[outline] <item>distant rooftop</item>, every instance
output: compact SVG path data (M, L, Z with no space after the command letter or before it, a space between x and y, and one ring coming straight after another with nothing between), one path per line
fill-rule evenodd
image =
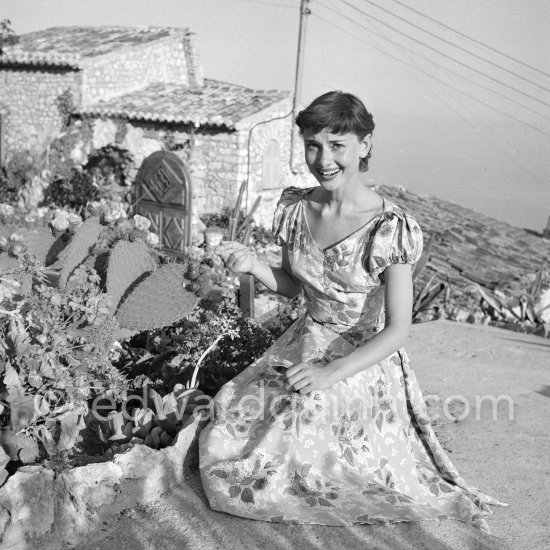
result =
M455 292L465 288L473 281L489 289L501 288L527 274L534 274L550 257L550 241L534 234L534 232L517 227L449 201L426 195L418 195L406 189L402 190L396 187L380 186L381 193L403 207L417 218L424 232L425 244L431 235L438 235L430 255L429 274L438 272L443 279L450 282Z
M3 47L3 53L0 57L0 64L14 63L19 64L66 66L74 68L78 68L84 59L108 54L120 49L143 44L164 38L176 34L184 35L189 29L183 28L153 27L121 27L117 26L101 27L72 27L54 27L31 33L21 35L18 44Z
M237 122L289 96L289 92L277 90L256 90L242 86L209 79L205 79L203 88L189 89L178 85L160 84L153 84L143 89L81 109L79 113L83 115L110 116L136 120L192 124L196 126L214 126L234 129Z

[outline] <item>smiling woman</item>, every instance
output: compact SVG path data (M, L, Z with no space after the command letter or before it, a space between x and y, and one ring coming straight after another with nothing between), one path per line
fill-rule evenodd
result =
M307 148L308 140L303 132L315 135L323 131L329 131L334 140L338 143L343 134L352 134L362 145L364 141L367 150L358 153L359 161L359 169L362 173L368 170L368 160L371 155L372 144L371 139L375 124L372 116L357 97L351 94L345 94L341 92L328 92L314 100L307 109L299 113L296 122L304 139ZM309 155L306 154L306 162Z
M296 123L304 140L306 165L321 185L305 197L305 220L313 239L323 249L351 234L368 223L381 213L383 206L383 198L366 187L359 174L368 170L368 160L371 154L374 125L373 117L366 109L360 100L351 94L345 94L341 92L328 92L318 98L305 110L298 115ZM345 197L352 197L351 202Z
M356 97L333 91L317 99L297 117L304 138L306 162L320 185L309 189L285 188L275 212L273 227L275 240L282 248L282 266L274 267L261 263L243 244L228 242L217 249L232 271L252 274L270 289L290 297L302 291L307 309L261 358L224 386L215 398L213 419L200 435L200 466L203 485L212 508L252 519L280 522L334 525L369 524L449 518L468 522L488 532L485 516L491 514L488 504L502 504L462 479L441 446L431 426L420 389L403 344L410 330L412 303L411 267L422 254L422 233L416 220L396 205L370 190L361 179L371 149L372 117Z

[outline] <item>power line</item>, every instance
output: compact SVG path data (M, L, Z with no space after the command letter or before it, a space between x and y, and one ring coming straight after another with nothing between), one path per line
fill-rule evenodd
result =
M543 90L550 92L550 88L542 85L511 70L485 58L445 38L424 28L393 12L369 0L364 0L365 2L394 17L423 32L456 48L484 62L527 82Z
M535 180L540 178L540 175L532 171L530 167L532 160L528 158L517 149L516 152L527 164L519 161L509 154L509 148L514 146L513 142L508 141L504 137L506 148L502 148L499 141L504 140L502 136L496 134L491 126L485 123L484 119L475 112L472 107L468 106L464 100L459 96L459 92L450 85L437 82L435 83L441 87L440 89L445 90L449 93L454 94L455 101L461 104L463 110L469 111L472 116L481 124L485 127L487 134L489 140L493 143L494 147L500 151L506 159L512 162L531 175ZM435 96L441 101L461 119L473 130L476 128L462 115L462 110L455 108L452 102L447 102L443 96ZM418 82L419 82L430 91L433 91L429 87L412 73L406 65L407 72ZM405 51L405 54L409 59L413 58L409 52ZM550 176L543 168L542 171L546 177Z
M447 58L456 63L465 67L470 70L479 74L484 77L489 79L524 96L545 106L550 108L550 104L536 97L497 79L453 57L448 55L416 38L405 32L400 30L378 18L358 8L346 0L339 0L344 4L365 16L376 21L382 25L389 28L394 31L427 48L442 56Z
M434 18L423 13L413 8L398 0L393 0L394 2L411 11L431 21L460 36L494 52L508 59L550 78L550 74L543 71L523 61L508 55L492 47L485 43L474 38L451 27Z
M471 79L465 76L451 71L450 69L417 51L416 55L424 59L440 68L457 76L468 82L504 99L509 102L542 118L548 119L548 117L505 95L497 91ZM378 36L400 48L404 48L401 44L386 36L381 36L371 29L363 26L359 22L327 5L322 3L319 4L330 10L341 17ZM539 129L524 122L517 119L515 119L526 124L539 131ZM477 101L477 99L470 96L467 97L471 97Z
M358 36L337 25L333 22L315 13L314 17L318 18L331 26L336 28L358 40L370 46L388 56L399 61L404 65L406 69L411 68L402 59L384 50L370 44L363 40ZM527 166L510 156L495 140L491 139L493 144L507 159L516 164L535 179L540 178L540 175L535 173ZM438 99L444 103L452 110L472 129L471 123L450 103L438 96ZM415 67L414 69L420 72L453 91L453 86L441 80L422 70ZM463 93L461 90L455 89L453 93L465 95L479 102L485 106L491 107L473 97ZM520 155L527 163L532 162L520 153ZM488 125L484 124L488 132L491 133L491 129ZM388 40L387 37L377 34L381 39ZM428 90L432 91L426 84L422 83ZM486 193L489 196L498 196L494 194ZM520 119L514 119L519 122L524 123ZM540 132L538 128L534 127L532 128ZM550 137L550 135L543 133L546 137ZM372 32L372 29L364 29ZM483 120L478 117L477 120ZM329 7L323 4L324 7Z
M539 128L506 112L499 109L489 104L484 102L478 98L459 89L454 88L461 94L508 118L526 126L550 139L550 135ZM388 56L407 66L402 59L364 40L356 35L337 25L332 21L330 21L315 13L314 16L318 17L327 23L339 29L343 32L364 43L383 54ZM350 21L368 32L373 32L372 30L359 23L355 20L337 11L323 3L319 3L324 7L334 12L338 15ZM445 85L451 86L450 84L428 72L418 67L413 68L432 79ZM387 38L377 34L381 38L396 44L400 47L402 46ZM491 90L494 93L499 93Z
M259 5L270 6L274 6L282 8L286 8L295 9L295 6L291 5L278 3L274 2L270 2L255 0L233 0L248 3Z

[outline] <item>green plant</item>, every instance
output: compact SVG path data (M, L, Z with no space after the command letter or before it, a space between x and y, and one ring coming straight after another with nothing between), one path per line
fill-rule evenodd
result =
M75 108L74 100L73 99L73 95L70 89L66 89L63 93L58 96L55 101L58 112L61 118L63 128L69 126L71 116Z
M14 178L9 178L6 170L4 167L0 167L0 203L10 204L15 204L17 200L18 196L18 189L17 182L12 179Z
M45 160L42 154L34 151L18 151L9 157L5 167L0 175L0 202L14 205L19 197L20 190L30 183L34 177L40 174L45 165Z
M70 181L73 168L80 168L78 165L85 163L89 151L88 146L92 142L93 134L93 127L92 122L88 119L73 121L70 126L66 128L49 142L47 149L47 168L53 176L52 180L59 180Z
M109 311L108 296L101 291L98 275L92 268L81 266L74 271L63 290L44 285L41 268L28 253L17 256L21 271L31 275L31 283L26 292L13 295L2 301L0 312L0 362L4 367L0 388L0 397L3 413L1 444L25 462L35 461L28 450L33 447L28 438L41 442L45 452L71 451L84 424L88 400L94 395L106 395L123 400L127 384L125 379L112 365L108 358L108 353L115 339L117 328ZM20 454L26 449L24 457Z
M195 293L186 290L185 279L186 265L178 263L173 263L163 266L139 282L118 308L116 316L118 322L126 328L139 331L150 330L173 324L189 313L199 301Z
M111 229L110 213L103 204L98 204L93 215L77 228L65 249L59 252L57 260L59 278L50 277L50 286L46 282L43 259L52 255L43 250L39 260L25 240L30 235L45 247L56 245L46 221L23 219L10 206L0 209L0 363L5 368L0 383L0 409L4 431L0 444L14 456L30 461L32 443L25 438L40 442L44 451L53 456L73 449L84 426L90 399L105 396L120 402L127 396L128 380L111 364L110 355L115 341L128 338L137 332L171 323L189 314L197 301L197 293L204 293L208 285L208 269L191 261L158 266L158 255L145 244L149 236L147 219L136 216L126 229L139 235L136 241L120 240L113 244L113 252L105 266L107 287L94 267L94 250L103 232ZM125 262L138 251L142 259L127 273ZM165 304L158 301L161 296L166 296Z
M229 223L229 233L228 237L230 241L235 241L237 240L245 244L248 242L252 228L253 216L261 201L261 196L257 197L248 213L241 222L241 218L243 215L241 210L243 198L248 185L248 181L243 181L240 188L236 203L231 215Z
M107 145L91 153L83 170L91 176L96 185L101 189L101 196L108 198L112 198L110 194L113 192L117 193L122 190L126 191L128 172L134 161L131 153L125 149L112 145Z
M543 304L540 299L543 291L543 280L548 277L544 263L534 275L526 289L519 288L507 295L502 291L498 290L492 293L473 282L470 288L479 295L482 310L487 314L489 323L518 331L536 333L547 337L550 333L550 325L547 321L546 311L550 309L550 304Z
M45 190L42 206L53 205L63 208L70 208L81 212L87 204L100 198L100 192L97 186L93 184L92 179L90 175L76 168L72 168L69 179L61 177L55 178Z
M231 213L231 209L225 206L220 212L205 214L200 216L201 221L205 224L207 228L212 227L222 228L228 235L228 230L230 221Z
M58 207L69 208L82 212L87 203L103 198L109 200L124 200L131 191L127 185L129 171L133 163L133 156L126 150L111 144L89 153L85 166L76 166L77 162L72 160L75 151L82 149L76 156L86 157L85 147L81 144L82 140L91 140L92 131L88 122L80 123L79 132L71 126L62 136L53 140L49 148L49 162L51 171L54 175L50 185L45 191L42 206L53 205ZM60 100L57 107L64 113L68 107L65 100Z
M60 287L65 287L69 277L73 270L89 256L91 248L97 241L103 229L100 223L99 217L91 217L77 229L73 238L63 252L62 268L60 273L59 284Z
M214 395L223 384L235 376L270 347L273 341L272 333L251 319L244 317L237 305L233 294L227 290L215 296L203 298L191 314L174 325L149 332L149 359L139 361L134 355L135 348L130 352L132 341L125 344L129 376L135 376L144 383L156 385L157 389L169 390L176 383L192 388L197 385L208 394ZM130 367L138 362L140 368Z
M149 247L140 238L134 242L121 240L117 242L110 252L109 257L106 284L107 291L115 304L119 303L126 292L131 286L143 276L154 271L157 267L157 263Z
M439 280L435 274L421 287L416 284L428 263L434 241L434 236L431 236L428 241L423 250L420 259L415 265L412 272L412 277L415 287L412 316L413 320L418 320L422 314L431 308L437 298L443 295L444 299L443 311L450 297L450 287L448 283Z
M5 19L0 22L0 56L3 52L3 47L13 45L19 42L19 36L16 35L12 28L10 19Z

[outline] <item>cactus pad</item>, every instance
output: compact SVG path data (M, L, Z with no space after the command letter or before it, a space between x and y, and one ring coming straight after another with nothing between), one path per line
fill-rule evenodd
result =
M117 320L122 327L142 331L155 329L170 325L180 320L191 311L198 301L198 297L194 294L187 291L184 287L187 282L184 278L186 265L174 263L162 266L138 284L121 304L116 315Z
M154 271L157 267L157 263L148 247L144 242L140 240L132 242L121 240L115 246L110 253L107 271L107 291L112 299L113 309L115 311L123 296L130 286L146 273Z
M98 217L91 217L78 228L73 238L66 248L63 255L63 264L60 275L59 286L64 288L70 275L75 268L86 259L90 252L90 248L96 243L103 228L100 224Z
M27 247L28 253L33 254L42 265L45 265L48 254L56 240L49 229L50 228L45 227L40 229L27 229L19 230L23 238L23 242Z

